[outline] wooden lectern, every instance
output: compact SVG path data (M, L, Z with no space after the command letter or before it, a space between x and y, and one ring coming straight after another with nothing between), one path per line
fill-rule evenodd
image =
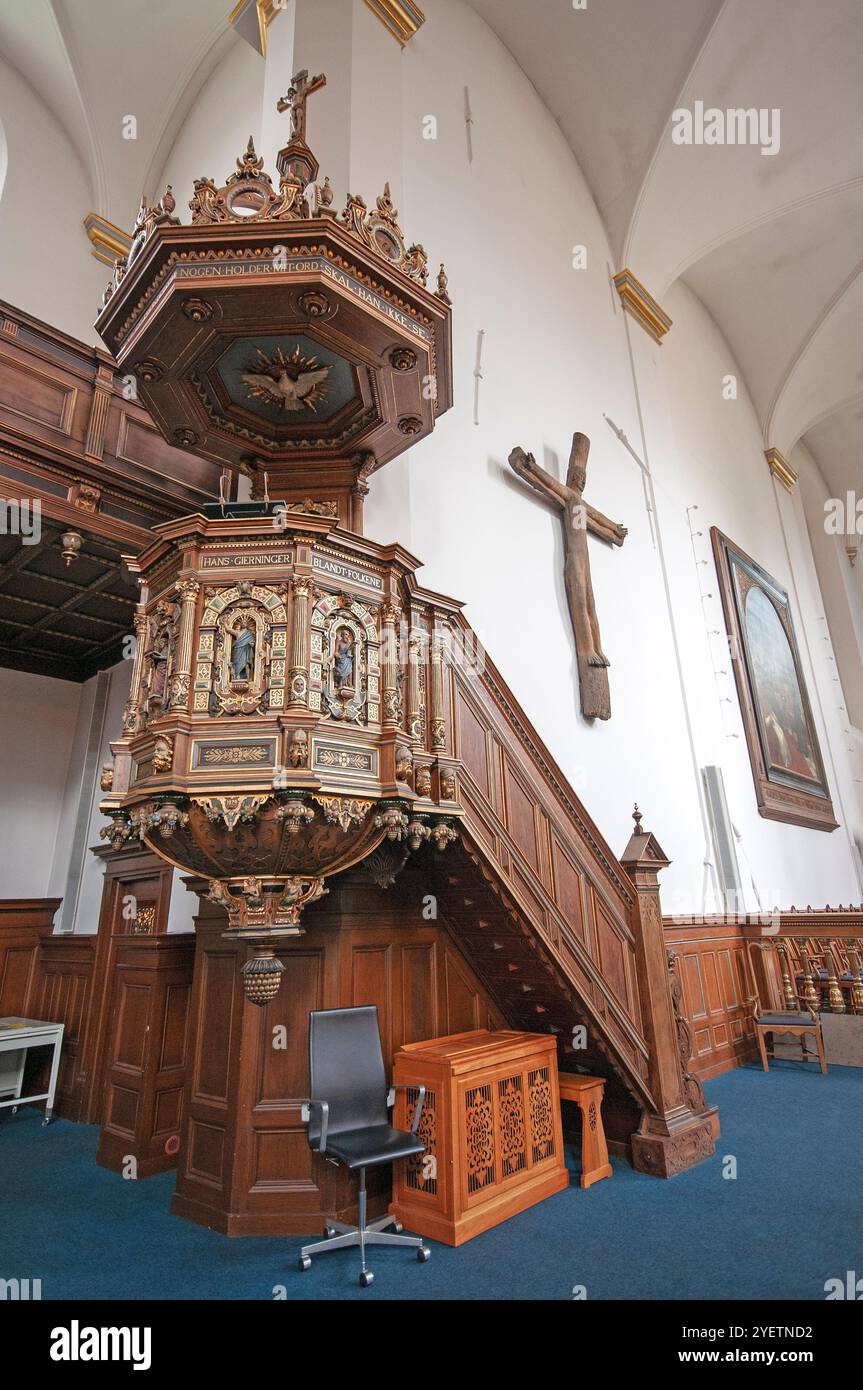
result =
M418 1133L426 1145L426 1153L395 1167L392 1210L403 1225L452 1246L460 1244L569 1185L562 1139L555 1038L545 1035L483 1029L403 1046L394 1059L393 1082L409 1089L397 1092L395 1127L410 1127L420 1084L427 1089Z

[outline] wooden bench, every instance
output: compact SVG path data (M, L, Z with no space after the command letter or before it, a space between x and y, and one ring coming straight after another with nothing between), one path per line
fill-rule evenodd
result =
M559 1077L560 1100L570 1100L578 1104L582 1117L581 1166L580 1184L583 1189L604 1178L612 1176L612 1168L609 1162L601 1111L605 1082L603 1078L560 1072Z

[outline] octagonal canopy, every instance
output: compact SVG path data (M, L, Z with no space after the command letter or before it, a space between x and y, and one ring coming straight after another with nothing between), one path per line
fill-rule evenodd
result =
M141 398L164 436L173 444L251 476L258 495L266 472L271 496L331 502L342 523L358 530L367 477L379 467L433 430L437 416L452 404L451 309L442 265L435 294L427 290L427 258L421 245L406 246L387 187L371 212L360 197L349 196L343 213L334 215L329 181L305 187L306 175L318 166L304 140L295 136L279 154L280 186L276 193L251 143L222 189L206 178L195 181L191 226L179 225L170 188L156 208L141 207L127 264L118 260L96 326L123 371L136 377Z

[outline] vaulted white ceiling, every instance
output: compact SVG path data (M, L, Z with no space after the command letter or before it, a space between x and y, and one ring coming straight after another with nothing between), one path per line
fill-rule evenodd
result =
M566 0L468 0L509 49L561 125L591 188L608 230L617 270L627 264L661 302L678 277L697 293L719 324L743 372L762 425L764 442L788 454L801 437L810 446L832 491L863 490L863 93L859 70L863 44L863 4L858 0L617 0L589 0L582 11ZM677 145L672 139L672 113L700 101L707 107L779 110L780 152L763 156L757 146Z
M229 7L224 0L0 0L0 53L34 89L65 130L89 175L94 210L121 226L131 228L143 189L148 191L202 85L231 44L238 41L226 24ZM124 117L135 117L136 139L124 138Z
M860 330L863 315L863 88L858 72L863 45L862 0L589 0L581 10L569 0L466 0L506 45L558 122L585 175L609 234L616 270L627 264L660 301L681 277L714 315L739 363L760 418L765 442L788 454L801 437L810 446L832 490L863 489L863 355ZM0 50L54 113L67 132L90 178L93 209L121 226L130 226L143 190L155 196L154 183L180 127L215 65L239 39L227 28L227 0L0 0ZM757 147L676 145L671 137L673 111L700 101L706 106L780 109L780 151L765 157ZM123 117L136 116L137 140L123 139ZM436 0L424 0L428 23L433 25Z

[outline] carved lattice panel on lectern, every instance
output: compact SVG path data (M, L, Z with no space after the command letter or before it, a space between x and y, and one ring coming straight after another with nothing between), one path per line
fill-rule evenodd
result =
M394 1060L394 1081L409 1088L398 1095L395 1125L408 1128L415 1114L420 1083L427 1088L418 1132L426 1145L426 1153L395 1167L393 1208L403 1225L455 1246L568 1185L562 1143L555 1038L540 1034L479 1030L402 1047Z

